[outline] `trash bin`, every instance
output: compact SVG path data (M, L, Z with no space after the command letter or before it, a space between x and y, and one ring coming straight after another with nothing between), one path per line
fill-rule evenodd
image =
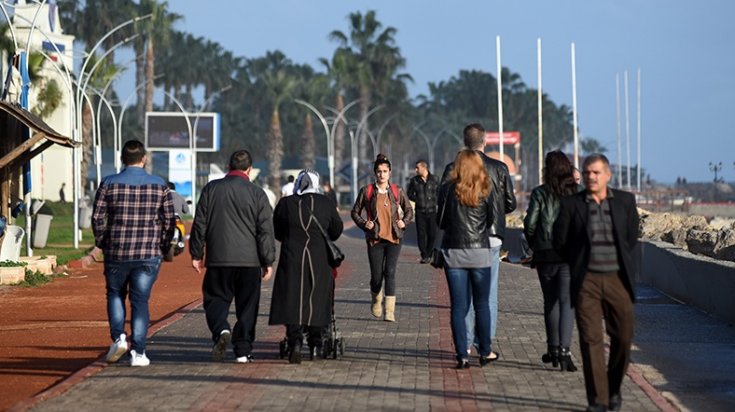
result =
M22 242L25 232L20 226L8 225L5 231L5 235L0 246L0 261L4 261L8 260L13 261L19 261Z
M50 227L53 217L52 215L42 214L39 213L35 218L35 226L33 234L33 248L43 248L46 246Z
M92 208L88 206L83 203L80 203L79 216L79 229L89 229L91 226Z

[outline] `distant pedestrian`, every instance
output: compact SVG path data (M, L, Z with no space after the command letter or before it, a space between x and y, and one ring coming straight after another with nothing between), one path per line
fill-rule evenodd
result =
M551 363L554 367L561 365L561 371L577 371L576 367L572 361L570 347L572 336L574 316L570 295L570 284L571 278L569 266L553 248L552 237L553 226L559 213L561 197L577 193L577 186L572 173L573 167L565 154L558 150L547 153L543 173L543 184L532 190L524 222L524 234L533 252L531 264L537 269L543 295L543 306L546 334L547 352L542 357L543 363Z
M310 358L314 359L321 353L322 343L322 331L329 323L331 319L334 280L328 260L327 244L318 225L324 229L331 240L337 240L343 229L343 223L331 200L319 193L319 174L315 171L307 169L300 172L295 183L295 195L282 198L277 205L274 214L275 238L281 242L280 254L271 303L269 324L274 325L285 324L289 350L288 355L289 363L300 363L304 332L308 332L308 343Z
M262 186L262 188L266 195L270 206L273 210L275 207L277 202L277 198L275 193L271 190L268 184L264 182Z
M322 185L322 189L323 193L327 198L333 202L336 209L339 210L338 200L336 194L336 193L333 188L329 182L325 180Z
M478 122L466 126L463 131L465 148L479 152L491 182L493 205L493 222L489 230L490 241L491 267L492 272L489 302L491 317L490 333L492 342L495 337L498 317L497 302L500 262L500 252L506 233L506 214L513 212L517 205L511 177L507 166L504 162L491 158L484 153L485 147L485 130ZM473 333L475 326L474 311L470 310L467 315L466 322L468 334L468 343L478 345ZM445 167L442 179L442 184L447 182L455 164L451 163ZM492 356L498 356L494 351Z
M429 263L436 239L437 229L436 221L437 199L437 192L439 185L437 178L429 171L428 165L425 160L420 160L415 165L416 176L410 179L407 189L407 194L409 199L415 203L415 222L417 234L417 242L421 257L420 264Z
M553 243L555 248L569 265L571 270L571 296L576 312L588 405L588 411L620 410L622 404L621 385L629 363L634 329L634 292L635 266L633 260L633 252L637 244L639 225L639 218L634 197L631 193L609 188L608 184L612 176L608 160L603 154L593 154L586 158L583 165L583 178L586 189L574 195L562 198L560 212L554 226ZM609 360L606 368L604 331L610 338ZM603 328L601 318L605 318L605 330Z
M176 190L176 185L170 181L166 183L170 190L174 204L175 213L181 216L185 214L189 214L189 207L187 202Z
M469 353L467 349L471 343L468 339L466 320L468 311L473 310L476 320L475 336L478 342L479 361L481 367L497 359L497 354L492 353L490 330L491 320L489 299L492 276L492 258L490 252L489 230L493 222L493 203L491 195L493 189L481 157L476 151L466 149L459 152L447 182L442 185L438 193L439 225L444 231L441 247L445 262L444 267L450 295L451 309L451 327L457 362L457 369L469 369ZM469 308L474 301L473 309Z
M287 183L281 188L281 197L284 197L289 196L294 194L294 176L290 175L289 175L287 179Z
M230 156L229 171L225 177L209 182L202 190L197 206L189 243L193 266L199 274L206 267L203 282L203 302L207 324L212 334L213 345L212 356L214 361L222 361L231 340L233 345L237 364L252 362L252 350L255 337L261 286L261 280L268 281L272 275L272 266L275 259L275 241L273 231L272 211L265 192L251 182L249 175L252 170L252 158L247 150L238 150ZM236 322L232 330L228 321L229 309L234 296Z
M59 191L59 195L60 203L66 203L65 188L65 183L62 183Z
M401 241L407 224L413 220L413 209L404 191L399 187L389 181L391 173L391 163L385 155L379 154L374 163L373 169L377 181L361 188L351 211L351 216L353 220L365 233L371 276L370 284L371 296L371 311L373 316L377 318L383 317L383 301L385 296L385 321L395 322L396 286L396 267L401 248ZM367 217L361 216L365 210Z
M148 158L143 143L137 140L130 140L124 144L121 156L125 169L119 173L105 178L96 193L92 218L95 245L104 251L104 269L106 286L108 321L113 342L105 359L111 363L117 362L128 350L127 336L125 332L125 300L129 293L131 313L131 366L148 366L150 361L145 352L149 320L149 300L152 288L158 276L162 257L168 250L173 235L175 219L173 202L170 191L162 178L148 174L144 168Z
M577 167L573 167L573 177L574 181L577 185L581 185L581 174L578 168Z

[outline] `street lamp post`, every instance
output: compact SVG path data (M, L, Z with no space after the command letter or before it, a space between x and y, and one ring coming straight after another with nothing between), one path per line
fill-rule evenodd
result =
M193 133L193 127L190 118L190 113L186 111L186 110L179 100L172 94L166 90L162 90L163 93L170 98L174 103L183 113L187 126L191 156L191 182L192 212L193 216L196 208L196 159L195 154L196 146L195 137Z
M714 173L714 183L720 183L720 178L718 178L718 174L722 169L722 162L712 163L714 162L709 162L709 170Z
M294 99L295 102L302 105L306 107L314 113L319 119L324 129L326 138L327 146L328 165L330 186L334 187L334 147L332 137L325 117L312 105L307 102L300 99Z
M196 114L193 127L193 135L190 136L192 167L192 174L191 199L193 207L192 210L192 216L195 216L196 202L196 186L197 152L197 145L196 141L197 137L197 129L200 115L217 96L228 90L233 86L228 85L211 94L202 104ZM173 99L169 92L164 92L170 97ZM177 104L182 110L183 112L183 106Z
M138 90L146 85L150 81L145 81L145 82L138 84L135 88L126 98L124 102L121 107L120 115L118 117L118 127L117 140L115 144L115 162L116 172L119 173L121 168L120 159L120 151L122 144L122 131L124 115L128 105L133 96L137 94ZM153 77L153 82L154 81L163 75L157 75Z
M81 182L80 161L80 147L76 147L73 151L74 181L74 207L73 217L74 231L74 239L73 244L75 249L79 248L80 231L78 230L79 226L79 200L81 193L80 186ZM94 54L97 48L101 46L106 39L119 30L126 26L145 19L152 17L152 13L143 16L135 17L120 24L109 31L94 45L83 62L80 71L79 79L81 80L87 65ZM82 110L77 110L76 122L72 138L74 141L78 142L82 140L81 126L82 122ZM81 94L85 91L79 87L75 99L75 106L79 109L81 105L80 103L82 99Z

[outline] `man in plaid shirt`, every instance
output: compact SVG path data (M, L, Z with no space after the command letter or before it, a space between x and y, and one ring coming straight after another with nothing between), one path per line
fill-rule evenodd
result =
M131 366L147 366L150 362L145 353L146 339L149 321L149 310L148 303L153 285L157 278L162 258L170 245L175 225L173 200L165 181L161 177L151 175L144 170L147 157L144 145L139 140L131 140L126 142L122 150L121 158L126 167L121 173L106 177L96 192L92 220L96 246L104 251L104 270L106 282L107 307L112 343L106 358L109 363L117 362L129 349L124 327L126 315L125 310L125 300L129 291L131 310Z

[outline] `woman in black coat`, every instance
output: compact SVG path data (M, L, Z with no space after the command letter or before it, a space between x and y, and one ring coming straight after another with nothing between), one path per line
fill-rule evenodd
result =
M311 359L315 357L322 345L322 331L331 321L332 299L334 280L329 262L326 241L313 219L317 219L331 240L335 240L342 234L343 224L331 200L318 192L319 182L319 174L311 169L300 172L295 184L294 196L283 197L276 206L274 213L274 229L276 239L281 242L280 256L273 289L269 324L274 325L281 324L286 325L290 363L300 363L304 331L308 333L308 342Z

